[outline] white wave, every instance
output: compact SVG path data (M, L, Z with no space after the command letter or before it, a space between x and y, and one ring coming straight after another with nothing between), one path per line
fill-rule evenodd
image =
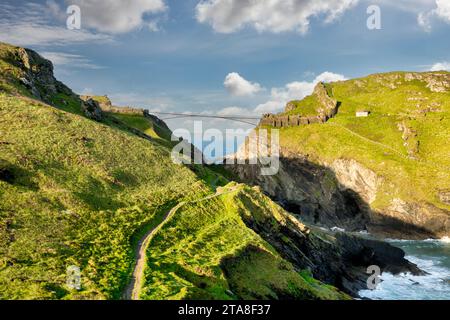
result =
M450 237L444 236L443 238L439 239L434 239L416 240L402 239L386 238L384 241L392 243L392 242L403 243L418 243L423 242L430 243L428 242L437 243L450 244Z
M337 226L334 227L333 228L332 226L331 231L336 232L345 232L345 229L337 227Z
M381 277L382 281L375 290L364 290L359 292L361 297L377 300L450 300L450 269L443 266L437 260L436 262L430 259L424 259L413 256L406 256L408 260L418 265L417 266L429 274L422 276L416 276L406 273L395 276L385 272Z

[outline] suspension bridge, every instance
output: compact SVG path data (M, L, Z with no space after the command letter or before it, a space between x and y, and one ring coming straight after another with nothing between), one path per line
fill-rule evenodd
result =
M236 115L237 116L231 115L232 116L218 115L220 114L214 115L205 114L183 113L161 112L152 111L148 113L156 115L159 118L164 121L169 120L187 118L195 118L214 119L218 119L238 122L251 125L256 126L258 125L261 119L260 117L251 117Z

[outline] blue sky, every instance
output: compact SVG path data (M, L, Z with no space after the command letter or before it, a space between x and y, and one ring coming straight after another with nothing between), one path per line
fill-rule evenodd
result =
M154 110L173 112L193 112L258 115L265 111L279 112L288 98L301 98L310 92L315 81L357 77L373 73L397 70L425 71L433 68L448 69L450 58L450 0L444 0L281 0L261 1L241 0L139 0L108 1L104 0L32 1L3 0L0 6L0 40L32 48L53 60L57 77L79 93L109 94L115 104L139 106ZM66 26L66 9L71 3L81 7L81 30L68 30ZM368 18L367 8L371 5L378 5L381 11L381 30L368 30L366 22ZM189 120L169 121L171 128L189 127ZM240 124L206 122L205 126L236 127ZM228 87L223 84L229 74Z

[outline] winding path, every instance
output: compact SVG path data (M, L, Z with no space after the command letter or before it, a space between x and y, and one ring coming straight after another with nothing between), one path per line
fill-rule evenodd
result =
M137 245L136 253L136 262L132 276L131 280L127 286L124 291L123 298L126 300L139 300L142 284L144 277L144 271L146 264L146 252L149 246L150 242L154 236L165 224L180 208L189 202L181 202L171 209L164 217L160 224L148 231L139 241ZM234 192L239 187L233 186L232 188L221 191L214 194L201 199L190 202L188 203L196 203L204 201L230 193Z
M177 210L185 204L185 202L181 202L170 210L164 217L161 223L152 229L147 232L139 241L137 245L136 264L130 282L127 286L124 293L124 300L139 300L140 291L142 284L143 277L146 261L146 251L152 238L162 227L175 213Z

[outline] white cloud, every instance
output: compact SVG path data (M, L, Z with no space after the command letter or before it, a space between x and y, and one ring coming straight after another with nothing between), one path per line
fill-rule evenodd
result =
M124 0L120 1L98 0L65 0L66 5L79 5L81 9L81 30L69 30L66 26L66 6L57 3L53 0L49 0L44 4L30 2L23 4L19 8L10 4L0 4L0 41L22 46L29 46L70 45L78 43L92 43L113 42L112 34L121 34L145 27L152 32L158 30L157 17L151 15L165 12L167 9L164 0Z
M436 10L436 14L445 21L450 23L450 2L447 0L436 0L437 9Z
M266 31L275 33L289 31L297 31L303 33L307 32L309 28L311 18L323 15L326 23L333 22L346 11L357 4L360 0L262 0L258 1L252 0L204 0L199 2L196 8L196 14L197 20L201 23L206 23L211 25L215 31L222 33L229 33L234 32L246 26L250 26L261 32Z
M438 62L440 63L435 63L435 64L431 66L430 71L450 71L450 62Z
M423 27L426 31L430 31L432 28L432 22L435 17L447 23L450 23L450 1L446 0L435 0L436 7L429 11L423 12L418 15L418 21L419 25Z
M40 52L41 55L52 62L54 66L60 66L68 68L76 68L97 69L103 69L104 67L97 65L93 63L88 59L80 55L58 52Z
M66 0L66 5L78 5L81 10L81 28L86 27L94 29L104 33L113 34L119 34L128 32L145 27L152 31L158 30L154 17L149 19L149 15L161 13L168 10L164 0L123 0L119 1L103 0Z
M113 41L111 37L107 35L90 32L86 30L68 30L64 24L56 25L51 25L50 22L54 20L52 17L53 8L46 5L31 3L27 3L22 6L20 10L16 7L6 4L0 4L0 10L2 13L0 16L0 41L22 46L28 46L39 45L43 46L52 45L67 45L77 43L98 42L108 42Z
M311 94L313 91L315 86L320 82L332 82L345 80L346 78L342 75L329 72L324 72L318 76L311 82L301 81L303 82L293 82L288 84L282 88L273 88L271 91L271 99L265 103L259 105L255 108L254 112L258 114L271 113L276 113L282 111L288 102L294 100L300 100Z
M225 87L231 95L236 96L250 96L255 94L261 91L262 89L261 85L257 83L252 83L245 79L237 73L234 72L227 75L224 82Z

